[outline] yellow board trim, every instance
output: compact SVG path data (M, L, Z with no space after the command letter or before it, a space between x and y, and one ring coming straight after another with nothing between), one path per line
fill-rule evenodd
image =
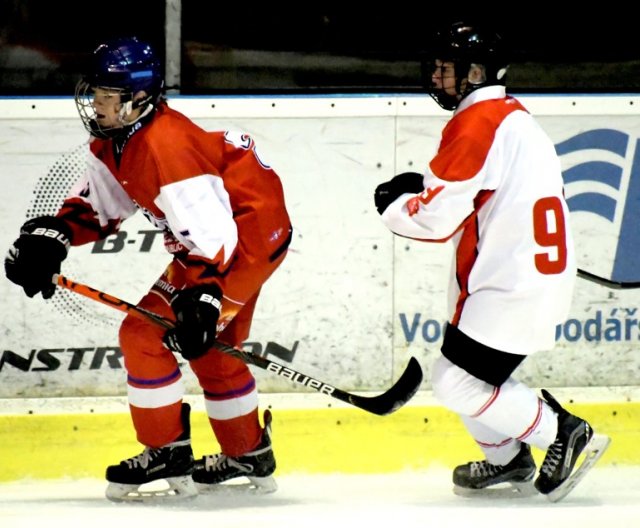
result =
M455 414L436 406L406 406L390 416L381 417L353 408L336 408L273 410L273 442L278 465L277 474L306 473L389 473L408 469L419 470L435 465L453 468L457 464L480 458L481 454ZM106 466L140 453L142 448L136 441L129 414L89 414L0 415L0 482L27 478L42 479L94 477L103 478ZM640 403L622 402L568 405L568 409L589 421L596 431L613 437L611 446L599 465L640 465ZM203 411L193 411L192 416L192 438L195 456L219 451ZM534 449L534 457L540 462L545 454Z

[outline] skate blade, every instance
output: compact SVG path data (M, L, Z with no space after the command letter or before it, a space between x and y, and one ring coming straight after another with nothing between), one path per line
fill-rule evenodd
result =
M525 498L534 496L538 493L533 484L533 480L522 482L511 482L496 486L478 489L465 488L454 485L453 491L455 495L467 498L480 498L499 499L506 498L510 499L515 498Z
M584 456L582 463L560 486L546 495L547 499L552 502L557 502L561 500L572 491L579 482L585 477L587 473L596 463L600 459L611 443L611 438L605 435L598 434L594 434L590 441L585 447L581 455Z
M172 477L151 482L140 485L134 484L125 484L109 482L108 486L105 493L107 499L114 502L128 502L147 503L173 501L178 501L192 498L198 495L198 491L190 475L181 477Z
M208 484L195 482L195 485L199 493L203 495L212 494L221 494L228 493L233 494L237 493L246 494L254 494L259 495L272 493L277 491L278 487L273 475L266 477L247 477L250 482L237 482L237 479L218 484Z

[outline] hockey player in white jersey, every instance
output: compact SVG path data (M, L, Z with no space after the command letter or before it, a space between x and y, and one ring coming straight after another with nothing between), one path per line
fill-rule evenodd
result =
M556 325L564 321L569 311L576 274L576 266L568 207L564 199L561 169L552 141L518 100L506 94L505 82L508 63L500 36L472 25L458 22L437 35L430 72L430 94L439 105L455 113L443 130L437 153L430 162L426 174L403 173L377 187L374 201L385 225L397 235L430 242L454 241L455 257L449 288L450 316L439 357L431 370L434 397L459 415L487 459L458 466L453 472L454 490L461 494L485 494L506 488L512 492L540 492L554 502L565 496L605 450L610 439L594 433L589 423L567 411L544 389L540 399L536 392L511 376L528 354L554 348ZM531 446L547 452L538 473Z

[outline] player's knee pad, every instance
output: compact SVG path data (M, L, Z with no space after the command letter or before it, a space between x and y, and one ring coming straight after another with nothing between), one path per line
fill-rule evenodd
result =
M166 356L167 360L170 364L169 368L175 369L175 365L176 361L172 354L162 343L163 328L157 325L129 316L123 322L119 330L119 342L124 357L125 365L129 372L132 368L136 370L144 364L149 368L152 368L149 361L149 357L160 358ZM160 362L153 360L159 366Z
M246 363L236 357L215 348L215 346L204 356L190 361L190 365L191 369L198 379L201 385L205 389L209 385L221 382L228 383L237 383L241 384L246 383L254 379L252 374Z
M134 353L136 349L145 348L146 343L156 341L162 343L161 338L164 332L162 328L149 322L141 320L132 316L128 316L124 320L119 330L119 339L121 347L125 353L129 352Z
M433 365L431 381L434 397L444 406L459 414L472 415L482 408L492 395L494 390L493 386L473 376L454 364L444 356L440 356Z

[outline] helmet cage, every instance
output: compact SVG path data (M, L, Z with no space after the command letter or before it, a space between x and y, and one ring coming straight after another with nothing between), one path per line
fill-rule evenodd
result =
M148 96L134 101L132 92L124 92L119 89L100 86L95 87L83 80L77 83L75 91L75 102L78 113L85 128L92 136L102 139L107 139L116 137L124 133L124 128L133 124L149 113L153 108L152 96ZM119 124L112 126L101 126L97 119L97 114L93 103L95 88L103 89L110 92L114 95L119 95L121 106L118 115ZM134 109L143 107L143 110L136 119L129 119L130 114Z
M140 41L135 37L116 39L100 45L92 54L87 74L76 84L75 103L82 122L91 135L104 139L119 136L125 126L132 124L151 111L162 95L164 84L160 63L149 44ZM99 124L93 102L94 91L99 88L120 96L121 108L119 112L119 125L105 128ZM139 117L133 120L128 119L131 113L136 108L142 108ZM146 93L146 97L133 99L141 91Z

